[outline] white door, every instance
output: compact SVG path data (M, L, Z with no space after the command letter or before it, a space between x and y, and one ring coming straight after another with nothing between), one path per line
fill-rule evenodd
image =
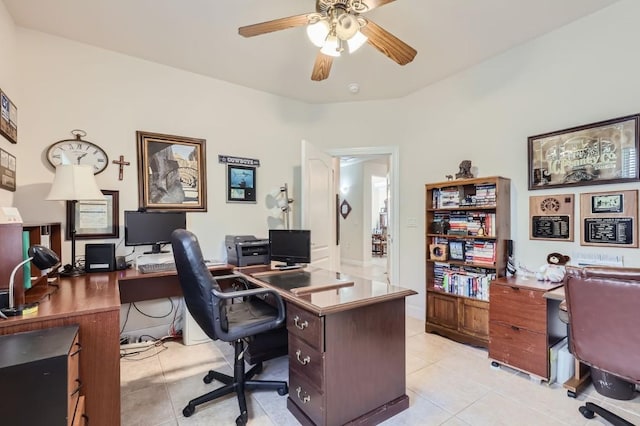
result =
M301 200L301 218L302 228L311 230L311 260L313 265L335 271L339 271L339 247L337 243L337 212L336 199L339 168L339 160L325 153L307 141L302 140L301 153L301 173L302 177Z

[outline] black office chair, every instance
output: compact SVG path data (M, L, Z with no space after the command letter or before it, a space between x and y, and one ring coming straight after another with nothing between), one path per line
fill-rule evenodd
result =
M214 378L226 385L190 401L183 410L183 415L189 418L195 411L196 406L233 392L237 394L241 414L236 420L236 425L245 425L248 419L245 395L245 389L276 389L279 395L286 395L288 391L287 381L266 381L250 380L254 375L262 372L262 362L258 363L245 373L245 363L244 359L245 341L256 335L283 326L285 318L285 306L280 296L276 291L260 288L223 292L205 264L198 241L194 234L184 229L178 229L173 232L171 237L174 257L178 276L188 310L196 322L211 339L235 343L234 377L211 370L203 379L208 385ZM268 293L277 305L276 309L262 299Z

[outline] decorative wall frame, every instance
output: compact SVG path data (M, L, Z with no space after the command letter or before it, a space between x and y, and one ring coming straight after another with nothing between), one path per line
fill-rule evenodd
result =
M256 203L256 168L251 166L244 166L227 164L227 202L239 202Z
M5 93L0 89L0 133L8 139L12 143L17 144L17 108Z
M16 191L16 157L4 150L0 148L0 188L8 190L14 192Z
M101 190L106 199L102 200L82 201L77 201L75 211L76 239L119 238L119 191L107 190ZM71 201L67 201L66 206L66 218L67 222L66 231L66 239L71 240L71 222L73 210Z
M633 248L638 247L638 190L627 190L623 191L614 191L595 193L584 193L580 195L580 206L582 230L581 235L581 245L588 246L624 247Z
M344 199L340 205L340 213L344 220L345 219L346 219L350 213L352 209L352 208L346 199Z
M529 239L534 240L567 241L574 241L574 194L556 194L558 195L536 196L529 197Z
M639 168L640 114L636 114L534 136L528 137L528 154L529 188L531 190L560 187L630 182L639 180Z
M137 131L137 155L138 163L139 207L144 209L151 210L196 211L203 212L207 211L206 170L206 153L205 140L194 138Z

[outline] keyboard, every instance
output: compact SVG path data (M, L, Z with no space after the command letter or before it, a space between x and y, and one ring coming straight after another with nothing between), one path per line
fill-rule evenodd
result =
M171 262L166 263L151 263L138 265L138 271L144 274L149 273L153 273L171 271L175 271L176 267L175 263Z

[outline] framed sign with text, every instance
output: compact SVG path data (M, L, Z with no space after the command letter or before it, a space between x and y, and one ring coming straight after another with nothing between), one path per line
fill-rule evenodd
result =
M640 128L640 114L632 115L534 136L528 138L529 190L574 186L604 184L639 181L638 163Z
M637 226L638 214L638 190L627 190L596 193L581 193L580 207L582 230L581 245L590 246L625 247L634 248L638 247L638 230Z
M530 239L535 240L567 241L574 241L574 217L574 194L558 194L560 195L534 196L529 198L529 210L530 214L529 227L529 235Z

